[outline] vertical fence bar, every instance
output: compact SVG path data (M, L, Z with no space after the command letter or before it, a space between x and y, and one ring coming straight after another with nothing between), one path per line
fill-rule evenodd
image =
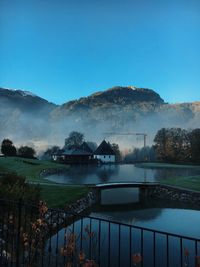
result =
M73 239L75 243L74 245L76 250L76 244L77 246L76 242L75 231L75 216L77 215L73 214L72 222L73 220L72 227L72 231ZM75 262L75 251L73 251L71 257L71 259L72 267Z
M198 257L197 259L198 253L198 244L196 239L195 244L195 263L197 267L199 266L198 263Z
M90 218L89 234L89 258L92 259L92 243L91 230L92 219Z
M98 238L99 242L98 247L98 262L100 267L101 263L101 220L99 220L99 225Z
M24 220L23 232L26 233L27 220L27 216L26 209L27 211L27 206L28 205L24 204L24 212L23 216ZM25 251L23 248L22 255L23 259L22 260L22 264L25 265Z
M64 237L63 242L64 240L63 245L63 249L65 249L67 240L67 231L66 227L64 233ZM66 256L65 255L61 255L63 256L63 266L65 266L66 258ZM66 226L66 220L65 222L65 228Z
M14 252L15 246L15 239L13 238L15 234L15 216L13 211L10 218L9 216L9 224L13 225L12 226L10 230L11 232L11 255L12 259L10 264L11 264L12 267L14 263L14 254L15 250Z
M45 252L46 254L45 249L45 238L43 235L42 242L42 249L41 262L41 266L43 267L45 264ZM38 208L39 210L39 207Z
M180 266L184 265L183 264L183 245L182 238L180 238Z
M53 212L51 209L50 214L50 220L49 224L50 222L50 226L49 237L50 235L48 250L48 266L50 266L51 262L51 258L52 246L52 242L51 244L52 240L52 228L53 224L52 220L53 216Z
M166 249L167 251L167 267L169 267L169 237L168 233L166 237L167 239Z
M59 222L60 216L59 209L57 212L57 216L56 231L56 252L55 250L56 258L56 264L55 262L56 266L55 264L56 267L58 266L58 254L59 252L58 247L58 243L59 239L58 241L59 235L59 229L58 225L59 227Z
M110 221L108 224L108 267L110 266Z
M131 267L132 265L132 229L130 225L129 230L129 262L130 260L129 265Z
M198 254L198 244L196 239L195 244L195 256L199 255Z
M6 231L6 233L5 237L7 242L6 243L4 254L5 262L5 266L8 266L8 250L9 246L8 248L9 242L9 231L8 227L9 215L9 211L10 213L9 209L6 214L7 215L6 217L5 215L6 219L4 227L3 232Z
M81 217L81 232L80 235L81 233L80 239L81 237L80 244L80 249L82 252L83 246L83 217Z
M29 265L33 264L31 262L31 257L32 249L31 247L33 246L31 246L33 231L31 223L33 222L33 217L34 217L33 213L33 209L31 207L30 212L30 221L29 228L28 239L29 237L28 243L29 245L27 251L28 252L27 259Z
M2 266L2 260L3 256L2 258L3 248L4 242L3 231L4 219L2 215L1 217L1 226L0 231L1 235L1 239L0 254L0 266ZM0 206L0 208L0 216L2 211L1 208Z
M18 204L18 219L17 234L17 241L16 256L16 267L19 267L20 265L20 242L21 244L20 240L20 236L21 222L21 217L22 205L22 201L23 200L19 199Z
M120 256L121 248L121 226L119 223L119 238L118 251L118 266L120 267L121 257L120 258L121 254Z
M156 234L154 230L153 235L153 267L157 266L156 265Z
M143 252L144 248L143 250L144 245L143 247L143 243L144 239L143 241L144 237L144 232L142 228L141 230L141 253L142 259L141 266L143 267L144 259L144 254L143 256L144 252L143 254L144 250Z

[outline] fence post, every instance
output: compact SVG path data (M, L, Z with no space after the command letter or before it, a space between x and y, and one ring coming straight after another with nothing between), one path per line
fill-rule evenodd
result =
M20 239L21 223L22 204L22 199L19 199L18 204L18 208L17 213L18 211L18 219L17 234L17 241L16 246L17 244L16 253L16 267L19 267L20 265L20 242L21 244Z

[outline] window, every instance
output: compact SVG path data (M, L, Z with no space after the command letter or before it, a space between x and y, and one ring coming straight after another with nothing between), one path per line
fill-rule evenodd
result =
M110 159L110 154L109 157Z
M106 157L104 154L104 159Z

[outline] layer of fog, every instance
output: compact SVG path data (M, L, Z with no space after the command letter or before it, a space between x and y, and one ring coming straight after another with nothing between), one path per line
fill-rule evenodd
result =
M1 104L0 123L0 142L5 138L11 139L16 146L27 145L31 146L36 149L38 155L53 145L63 147L64 143L64 139L68 136L71 131L78 131L84 133L85 140L95 142L98 144L104 139L112 143L117 143L122 151L129 151L136 147L142 147L144 144L143 136L129 135L120 135L120 133L147 133L147 145L151 147L155 135L158 130L163 127L179 127L187 129L200 128L200 112L194 113L190 110L177 110L173 106L164 108L153 113L137 113L135 116L133 112L119 112L116 114L98 110L98 113L92 115L80 110L76 113L69 113L63 114L62 111L49 113L49 110L42 109L39 113L33 110L28 113L23 112L19 109L11 107ZM113 131L116 134L106 134Z

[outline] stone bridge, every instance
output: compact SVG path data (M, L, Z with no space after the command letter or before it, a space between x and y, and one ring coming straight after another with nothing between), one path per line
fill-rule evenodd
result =
M100 203L101 203L101 192L104 190L108 189L123 188L139 188L139 193L140 197L144 197L148 194L148 190L151 188L154 188L158 186L159 184L160 183L148 182L115 182L111 183L106 183L102 184L90 185L89 187L94 194L95 194L97 202Z

